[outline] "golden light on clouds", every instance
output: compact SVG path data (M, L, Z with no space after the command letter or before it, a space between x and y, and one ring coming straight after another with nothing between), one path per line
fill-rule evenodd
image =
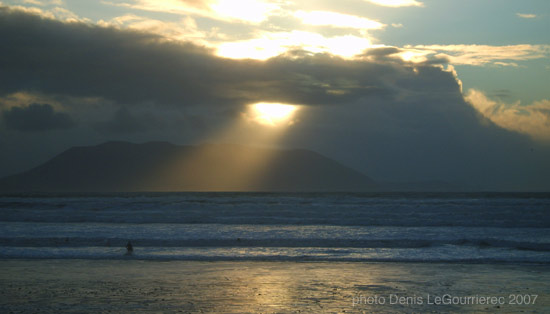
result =
M254 23L258 23L266 19L271 12L278 9L278 6L272 3L262 1L248 0L241 0L237 1L233 0L219 0L210 4L210 8L221 16L231 19L235 19Z
M428 60L427 56L431 53L434 53L431 51L426 51L410 48L406 49L402 49L402 51L394 55L401 57L400 58L403 60L409 62L413 62L417 63L420 62L424 62Z
M217 48L217 54L222 57L237 59L249 58L253 59L264 60L281 54L290 50L304 50L313 53L329 53L346 58L350 58L361 53L366 49L375 47L368 38L349 35L330 37L326 37L317 33L302 31L290 31L292 32L264 33L257 38L248 40L222 43Z
M413 6L423 6L423 3L415 0L364 0L378 5L392 7Z
M232 42L226 42L218 45L217 50L217 55L222 57L234 59L244 59L246 58L260 60L265 60L283 53L287 50L285 43L287 42L283 37L270 39L271 36L262 37L248 40ZM276 38L280 36L272 36Z
M536 18L538 16L534 14L527 14L517 13L516 15L521 18L532 19Z
M279 5L272 1L252 0L136 0L130 3L107 2L115 6L128 7L141 10L163 12L168 12L174 14L188 15L191 14L224 21L239 21L251 23L258 23L263 21L274 11L280 9Z
M385 25L376 21L356 16L327 11L312 11L308 12L300 10L294 13L294 16L300 19L303 24L318 26L328 26L349 28L362 29L379 29L384 27Z
M290 125L294 123L293 119L294 115L298 108L297 106L288 104L274 103L263 103L257 103L250 106L250 111L247 116L253 121L258 123L262 125L271 126L279 126Z
M493 100L486 96L483 92L471 88L465 96L465 100L467 101L478 111L485 117L501 127L510 130L522 133L529 135L535 139L544 140L550 140L550 100L544 100L536 101L529 105L522 105L520 101L509 104Z
M424 51L428 54L437 54L434 56L444 57L448 58L453 65L474 65L479 66L489 64L495 64L497 61L502 66L508 65L515 66L511 61L522 61L545 58L549 57L550 51L550 45L537 45L525 44L501 46L481 45L467 45L462 44L458 45L420 45L412 46L408 45L403 48L408 50L419 51Z

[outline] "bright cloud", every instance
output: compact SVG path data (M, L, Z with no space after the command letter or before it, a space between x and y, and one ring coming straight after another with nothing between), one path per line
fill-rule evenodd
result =
M276 3L268 1L256 0L135 0L131 3L105 2L105 3L117 6L124 6L142 10L150 11L167 12L177 14L194 14L220 20L232 21L235 20L253 23L258 23L264 20L273 12L280 9L280 6Z
M206 14L209 8L207 2L199 0L195 1L175 0L132 0L132 2L121 2L101 1L105 4L147 11L166 12L176 14Z
M293 14L305 24L319 26L329 26L360 29L379 29L384 27L385 25L376 21L352 15L338 13L326 11L312 11L308 12L304 11L298 11Z
M155 33L174 40L190 41L207 47L214 48L219 56L238 59L249 58L263 60L279 55L291 50L303 50L314 53L329 53L348 58L352 57L373 46L365 30L382 28L386 26L380 22L357 16L326 11L300 11L286 13L301 20L302 24L320 26L331 26L356 29L360 30L361 36L349 34L329 37L316 32L304 31L296 29L292 30L275 32L263 30L255 25L249 25L250 31L257 34L251 38L236 40L222 34L219 29L206 30L198 28L193 18L189 16L178 22L167 22L130 14L118 17L108 21L100 21L101 25L122 27ZM183 1L165 0L159 1L137 0L131 6L138 9L169 12L177 14L187 13L224 19L236 19L247 22L258 23L280 9L276 1L269 2L248 0L234 1L223 0L199 1ZM119 3L115 5L130 5Z
M22 2L26 4L37 5L41 6L52 5L62 5L64 1L60 0L23 0Z
M192 17L185 17L176 22L168 22L139 16L131 14L120 16L107 21L102 20L98 21L98 25L105 26L116 27L121 29L126 28L160 35L170 40L175 40L191 42L203 46L210 46L208 39L214 40L217 36L216 29L212 29L210 32L200 30Z
M303 50L314 53L329 53L347 58L352 58L362 53L365 49L384 46L382 44L374 46L367 30L385 28L386 24L363 17L335 12L316 10L310 11L300 10L294 11L290 10L292 2L280 0L126 0L129 2L103 3L143 10L174 13L185 16L176 21L159 20L149 16L139 16L131 13L108 20L100 20L96 23L103 26L114 26L159 34L168 39L192 42L216 50L220 56L231 58L248 58L264 60L292 50ZM447 59L453 65L520 67L517 62L550 57L550 45L532 45L528 44L501 46L481 45L462 45L410 45L400 48L400 52L395 54L408 62L424 62L432 58ZM329 35L298 26L285 29L284 25L266 26L261 23L271 16L288 17L295 16L305 25L330 26L355 29L354 34ZM83 21L91 24L90 19L82 18L62 7L35 7L11 6L10 8L40 15L47 18L69 21ZM244 23L245 30L239 34L231 30L224 34L218 26L197 26L195 19L202 16L227 21L239 21ZM371 0L380 4L395 6L422 5L422 3L414 0L395 0L391 1ZM28 3L58 3L55 1L42 1L32 0ZM392 23L392 27L399 28L404 25Z
M258 23L266 19L270 13L279 9L278 5L271 3L262 1L250 0L219 0L211 4L210 3L210 8L220 16L230 19L234 19Z
M41 17L49 19L55 19L60 20L66 22L85 22L90 24L91 20L87 18L79 17L78 15L71 11L62 7L56 6L45 8L41 8L33 6L32 5L38 5L44 7L48 5L57 5L59 1L50 1L46 3L38 1L31 1L26 4L30 4L31 6L21 6L19 5L9 6L9 9L41 16ZM3 4L0 2L0 6Z
M349 58L361 53L366 49L374 47L369 39L350 35L331 37L325 37L321 34L302 31L291 31L293 32L265 33L261 34L258 38L242 41L222 43L218 48L218 55L223 57L240 59L243 58L249 58L263 60L276 56L291 50L303 50L314 53L322 53L327 52L336 55Z
M432 56L448 58L453 65L466 65L481 66L490 64L504 66L517 66L517 64L510 61L523 61L535 59L546 58L550 56L550 45L534 45L525 44L521 45L496 46L484 45L427 45L405 46L405 50L410 51L417 55Z
M396 7L415 6L419 6L419 7L423 6L423 3L415 0L365 0L365 1L378 5L390 7Z
M465 98L468 102L472 104L482 115L501 127L529 135L537 139L550 140L550 100L545 100L537 101L529 105L522 105L519 101L512 104L508 104L491 100L482 92L474 89L470 89Z
M23 3L27 4L38 5L42 6L45 5L44 3L38 0L23 0Z
M530 19L536 18L538 16L534 14L527 14L517 13L516 15L521 18Z

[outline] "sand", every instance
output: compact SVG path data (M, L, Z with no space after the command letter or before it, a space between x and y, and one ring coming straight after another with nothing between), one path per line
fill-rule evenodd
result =
M219 313L361 313L464 312L489 313L497 311L508 313L550 312L550 265L437 264L395 263L276 262L247 262L149 261L127 260L106 261L96 260L1 260L0 265L0 312L95 313L101 312L126 313L146 312ZM513 300L526 302L529 297L531 304L510 304ZM472 304L435 304L438 300L442 303L446 301ZM492 302L497 304L478 304L481 302Z

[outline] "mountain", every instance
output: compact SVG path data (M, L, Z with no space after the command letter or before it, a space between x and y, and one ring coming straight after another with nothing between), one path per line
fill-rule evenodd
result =
M366 176L335 161L312 151L304 150L280 150L233 145L179 146L164 142L154 142L139 144L124 142L109 142L97 146L77 147L71 148L43 164L26 172L0 179L0 193L35 192L122 192L155 191L367 191L376 187L373 181Z

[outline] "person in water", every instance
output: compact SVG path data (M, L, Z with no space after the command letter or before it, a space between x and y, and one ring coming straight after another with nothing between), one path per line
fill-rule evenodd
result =
M133 246L129 240L126 246L126 250L127 249L126 255L129 255L133 253Z

